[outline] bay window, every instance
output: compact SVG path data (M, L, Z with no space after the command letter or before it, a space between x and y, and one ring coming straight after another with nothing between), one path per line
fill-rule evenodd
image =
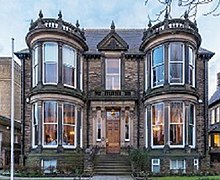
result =
M159 146L164 145L164 105L163 103L160 103L152 105L151 114L152 112L152 145L155 146Z
M43 72L44 81L42 82L47 83L57 83L58 81L58 47L57 43L49 42L43 44L43 63L44 73Z
M39 46L37 46L33 48L33 52L31 53L33 53L32 60L32 87L34 87L38 84L39 78L39 56L38 58L39 50Z
M74 103L47 100L43 102L43 106L38 105L42 102L37 102L32 104L32 147L35 148L38 146L39 142L38 137L42 136L42 143L43 147L48 148L56 148L59 142L63 144L59 144L66 148L75 148L77 144L77 137L79 145L82 141L82 109ZM58 115L58 112L61 112L61 115ZM38 135L40 131L42 134ZM42 118L42 121L39 120ZM42 128L42 132L41 129L39 129Z
M76 108L73 104L65 103L63 105L63 145L66 146L74 146L76 145L75 141L76 133Z
M105 78L106 82L106 90L120 90L121 88L121 79L120 81L121 76L121 72L120 67L121 69L121 63L120 59L106 59L105 64L106 69L105 69L106 74Z
M151 85L151 88L155 88L163 86L164 84L175 85L181 85L188 84L195 88L195 49L190 45L186 44L182 42L168 42L155 47L146 54L145 67L145 90L147 90L149 85ZM146 81L150 79L150 82Z
M184 80L184 44L175 42L176 43L170 43L169 46L169 80L170 84L183 84Z
M183 127L184 121L183 103L181 102L173 102L171 103L170 104L170 145L183 145L184 129L184 125Z
M156 48L152 51L152 87L159 86L164 84L164 46L160 46Z
M63 61L63 84L75 87L76 85L76 53L74 49L70 47L65 45L62 49Z
M192 148L195 148L195 141L196 143L195 136L196 136L195 131L196 116L195 109L195 105L189 101L187 107L183 101L165 101L161 102L158 102L151 105L151 120L150 118L151 126L151 148L163 148L166 143L171 148L182 148L186 145L188 145ZM147 115L145 116L146 122L146 140L147 138L147 132L150 128L147 128L147 121L149 121ZM185 115L187 111L187 117ZM146 141L146 147L148 142ZM185 132L186 129L187 135ZM147 113L147 108L146 111Z
M44 116L43 127L44 131L43 133L44 145L47 146L56 146L57 144L57 136L58 118L58 107L57 102L53 101L45 101L44 104Z

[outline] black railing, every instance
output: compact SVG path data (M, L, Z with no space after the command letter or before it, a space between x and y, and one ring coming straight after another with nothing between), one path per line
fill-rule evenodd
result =
M89 94L89 98L106 98L104 99L109 98L120 98L124 99L123 98L127 99L129 98L133 99L137 99L137 92L134 90L91 90Z

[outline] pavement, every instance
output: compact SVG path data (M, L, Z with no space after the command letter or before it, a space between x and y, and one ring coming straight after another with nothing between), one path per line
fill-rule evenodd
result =
M132 180L132 177L130 176L94 176L90 178L85 178L81 177L83 178L69 177L48 177L38 178L34 177L36 178L27 177L23 178L25 177L14 177L14 180L31 180L29 179L34 180L61 180L59 179L66 180ZM10 180L10 177L0 175L0 180Z

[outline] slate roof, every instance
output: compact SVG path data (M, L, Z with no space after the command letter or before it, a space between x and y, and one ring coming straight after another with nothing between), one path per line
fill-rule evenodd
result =
M142 42L143 33L145 29L115 29L115 32L127 43L129 47L128 52L133 53L140 53L139 48ZM99 53L97 49L97 47L98 43L110 33L111 29L85 29L85 33L86 41L87 44L89 49L88 52L91 53L95 53L93 54ZM210 51L200 47L199 49L199 53L202 54L210 55L210 56L214 55L214 53ZM17 52L17 53L22 54L30 53L28 49L24 49L22 50Z
M142 40L144 29L115 29L116 33L127 43L129 47L128 52L139 52L139 48L142 41ZM97 44L110 32L110 29L86 29L85 32L86 42L89 48L89 51L92 52L98 52L97 48Z
M220 88L217 88L217 89L211 97L209 101L209 106L213 105L213 104L218 102L220 99Z

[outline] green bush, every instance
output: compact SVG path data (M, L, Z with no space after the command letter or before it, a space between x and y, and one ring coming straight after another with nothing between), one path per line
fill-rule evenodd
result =
M130 151L130 158L134 166L135 171L138 172L145 172L148 162L148 157L147 153L144 149L140 149L140 148L138 149L134 149Z

